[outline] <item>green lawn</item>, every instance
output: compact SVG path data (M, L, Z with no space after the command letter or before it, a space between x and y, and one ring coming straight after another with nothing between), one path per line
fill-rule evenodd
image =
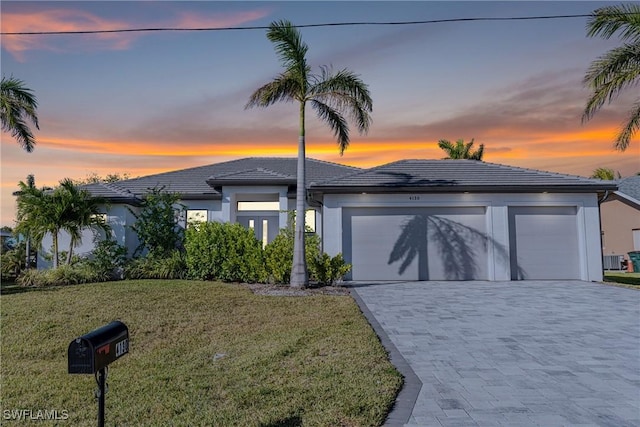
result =
M627 273L629 272L624 273L620 272L621 273L615 272L605 272L604 277L605 282L613 282L630 285L640 286L640 273Z
M376 336L350 296L269 297L255 295L240 285L187 281L125 281L56 288L1 296L1 410L22 409L67 411L69 419L56 425L91 426L96 424L97 404L93 396L96 385L92 375L71 375L67 373L67 348L72 339L118 318L129 326L130 353L112 364L108 377L109 390L106 396L106 426L153 426L358 426L381 425L402 383L400 375L390 363ZM38 425L54 425L39 421Z

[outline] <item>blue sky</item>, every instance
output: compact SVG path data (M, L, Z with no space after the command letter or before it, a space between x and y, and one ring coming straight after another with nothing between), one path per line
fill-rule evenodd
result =
M586 18L536 21L460 22L421 25L324 27L301 29L304 39L310 47L308 58L315 71L321 65L353 69L369 86L374 101L373 124L368 136L353 134L351 146L341 158L329 130L309 114L306 154L311 157L359 166L372 166L404 158L442 158L437 140L463 138L485 144L485 161L587 176L598 166L612 167L627 176L640 171L640 145L636 139L624 154L612 150L613 137L634 99L625 95L584 125L579 121L588 93L580 82L590 62L620 41L586 38ZM126 173L137 176L250 156L295 156L297 136L297 109L292 103L262 109L244 110L244 105L253 91L276 76L281 67L264 30L163 32L89 35L2 36L2 75L22 78L38 97L41 130L36 132L37 145L34 153L25 153L8 134L2 133L2 225L12 225L15 207L11 192L32 172L38 185L51 185L66 177L83 178L90 174ZM168 2L1 2L2 31L37 31L169 27L265 26L281 18L300 24L358 21L394 21L571 14L588 14L605 2Z

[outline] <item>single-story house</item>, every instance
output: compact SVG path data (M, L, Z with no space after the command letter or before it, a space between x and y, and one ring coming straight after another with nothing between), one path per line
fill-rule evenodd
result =
M341 253L353 267L347 279L358 281L381 280L510 280L533 279L598 281L602 279L602 268L599 203L605 192L617 190L616 183L470 160L402 160L367 169L307 158L307 223L321 237L324 251L331 255ZM254 229L257 237L266 244L286 225L289 211L295 210L296 159L253 157L110 183L86 185L93 194L110 200L107 216L117 240L132 252L139 242L130 227L135 219L126 207L134 210L149 189L156 187L181 194L181 201L187 208L183 223L194 220L237 222Z
M632 176L617 181L618 190L608 193L601 204L602 234L602 251L605 263L605 268L614 270L623 268L621 260L626 260L629 266L628 252L640 251L640 176Z

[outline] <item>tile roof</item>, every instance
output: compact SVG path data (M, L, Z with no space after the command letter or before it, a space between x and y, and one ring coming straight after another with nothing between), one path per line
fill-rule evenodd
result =
M615 183L562 174L522 168L471 160L427 160L414 159L397 161L334 179L316 183L312 188L316 190L329 192L360 191L376 192L399 191L447 191L451 192L468 191L590 191L612 190L616 188Z
M617 181L618 187L618 193L622 193L627 196L634 199L636 201L640 201L640 176L636 175L622 179Z
M208 184L208 181L228 185L232 182L241 182L247 184L272 184L276 183L295 184L297 165L297 158L270 157L251 157L236 160L157 174L115 182L108 184L92 184L84 186L95 195L117 200L125 195L140 197L155 187L163 187L167 191L180 193L183 198L219 198L221 194ZM307 182L329 179L362 170L359 168L307 158L306 164Z
M120 188L116 184L112 183L104 183L96 183L83 185L82 187L87 190L95 197L100 197L105 198L111 200L132 200L136 197L130 191Z
M418 159L397 161L369 169L363 169L307 158L307 185L311 190L325 192L395 192L402 191L439 192L481 191L485 192L560 191L595 191L614 190L618 187L614 181L604 181L569 175L470 160L424 160ZM296 185L297 158L265 157L251 157L220 163L174 171L110 183L89 184L85 186L92 194L116 201L133 201L140 198L153 187L163 187L167 191L180 193L183 199L219 198L221 194L213 187L225 185ZM635 180L626 184L621 183L621 188L628 188L633 192L640 187Z

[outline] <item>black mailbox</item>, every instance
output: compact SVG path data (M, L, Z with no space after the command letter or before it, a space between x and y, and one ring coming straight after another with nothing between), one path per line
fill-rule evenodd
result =
M123 323L119 321L114 321L106 325L75 339L69 344L68 351L68 373L73 374L94 374L116 360L129 352L129 338L128 327Z

